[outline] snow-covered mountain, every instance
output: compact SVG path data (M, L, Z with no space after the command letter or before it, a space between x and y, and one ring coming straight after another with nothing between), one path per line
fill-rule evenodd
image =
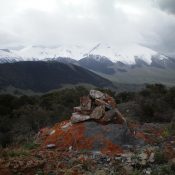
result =
M87 57L85 57L78 61L79 65L87 69L93 70L94 71L103 73L108 74L113 74L114 72L114 70L110 67L113 66L115 64L106 57L102 56L92 55L89 54Z
M80 46L74 45L53 47L33 46L25 47L21 49L0 49L0 63L12 62L27 61L52 61L64 63L68 64L70 63L91 70L104 77L113 81L121 83L137 84L148 83L163 83L171 85L175 85L175 59L168 57L153 50L149 48L137 44L122 46L119 47L114 45L104 44L100 43L93 45ZM36 64L39 62L33 62Z
M19 55L25 59L23 60L44 60L49 58L53 59L54 58L62 57L67 58L71 58L77 60L81 59L87 51L86 52L86 48L79 46L66 46L50 47L34 46L28 46L30 47L26 47L20 50L14 50L13 52Z
M36 60L59 60L56 58L70 58L75 60L79 60L86 57L90 57L99 61L103 61L105 56L107 58L114 63L119 61L126 64L134 64L136 63L136 59L138 59L142 60L148 64L151 64L152 60L152 58L158 55L159 55L160 60L168 58L166 56L158 54L157 52L149 48L142 46L138 44L128 45L122 46L118 46L106 44L98 43L99 44L82 46L78 45L66 45L68 46L61 45L57 47L53 47L33 46L25 47L21 49L17 50L13 50L1 49L0 52L0 61L1 63L8 62L21 61Z
M23 60L22 57L21 57L8 49L0 49L0 63L14 62L18 61L22 61Z

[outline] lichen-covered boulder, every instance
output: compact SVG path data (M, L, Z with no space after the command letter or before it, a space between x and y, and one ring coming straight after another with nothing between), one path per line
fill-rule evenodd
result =
M73 124L72 125L70 121L66 121L55 125L52 129L53 131L45 140L43 146L46 147L49 145L54 144L57 149L62 150L67 150L71 149L80 151L82 150L95 151L99 151L106 154L114 154L112 155L124 153L123 152L123 148L121 148L125 145L131 144L135 144L137 141L130 133L126 125L117 124L113 124L113 123L107 125L103 125L94 121L91 121Z

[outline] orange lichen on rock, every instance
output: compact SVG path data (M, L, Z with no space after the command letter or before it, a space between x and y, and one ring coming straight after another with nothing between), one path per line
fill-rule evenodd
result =
M123 151L121 147L117 145L112 143L111 141L107 140L104 142L104 148L100 151L104 154L113 155L119 155L123 153Z
M157 139L161 139L163 137L164 129L160 128L156 128L148 124L145 126L141 126L137 128L137 127L134 128L135 132L134 131L134 136L139 139L143 140L147 143L152 144L156 143Z
M164 147L163 154L164 152L165 158L169 160L175 158L175 154L174 145L170 144L166 144Z
M144 132L138 131L140 132L136 132L135 135L136 138L143 140L148 143L150 143L151 142L149 138L148 139L148 135L147 137Z
M149 128L149 132L158 137L162 137L164 133L165 130L163 128L159 129L155 128L157 129L153 128Z
M75 125L68 126L68 128L64 129L62 128L69 123L64 122L64 123L65 124L61 123L53 128L54 132L54 133L48 136L45 142L45 145L54 144L58 149L65 150L69 149L71 146L71 149L80 150L87 149L91 149L92 147L93 140L92 138L88 138L84 136L84 130L85 128L83 123L79 123Z
M50 145L57 148L57 150L73 150L80 151L84 150L89 151L99 151L103 153L104 154L108 154L117 155L123 153L123 151L121 147L117 144L113 143L113 141L108 139L107 137L103 132L103 127L102 125L101 132L97 132L93 134L88 136L86 131L90 129L84 122L71 125L69 125L69 121L67 121L56 125L53 127L50 134L46 139L44 143L44 147L50 147L47 145ZM106 128L104 125L104 129L108 129L107 125ZM110 129L108 132L110 133ZM64 127L67 126L67 128ZM96 131L95 127L94 128Z

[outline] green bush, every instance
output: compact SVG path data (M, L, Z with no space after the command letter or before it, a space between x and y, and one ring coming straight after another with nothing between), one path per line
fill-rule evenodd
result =
M155 156L155 163L158 164L163 164L167 163L167 161L163 153L164 152L159 151L156 151Z
M54 123L70 118L71 114L73 110L73 107L79 105L79 98L84 95L88 95L88 90L85 88L80 86L75 88L70 89L66 89L50 93L40 96L24 96L18 97L10 95L0 95L0 146L6 147L13 142L18 143L22 143L27 141L35 135L38 131L40 129L47 126L52 126Z
M35 149L39 147L39 144L33 143L35 142L31 142L29 143L25 143L23 146L24 149L26 149L30 150Z
M29 152L24 149L18 149L16 150L9 150L2 153L1 152L1 156L5 158L14 157L24 157L29 156Z
M174 175L175 174L175 170L174 172L173 170L169 164L163 164L165 165L161 165L155 168L153 168L153 171L151 175Z
M117 95L115 98L118 104L119 103L124 103L130 101L132 101L135 97L135 93L133 92L122 92L118 94Z

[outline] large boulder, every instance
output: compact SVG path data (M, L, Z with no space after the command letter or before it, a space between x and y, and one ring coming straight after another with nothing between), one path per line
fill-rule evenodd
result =
M74 114L73 112L70 121L66 121L56 124L50 131L47 138L45 140L44 145L48 148L56 148L60 150L67 150L72 149L80 151L80 150L97 151L107 154L121 154L123 151L123 146L130 144L135 145L138 141L129 130L125 119L116 107L115 100L107 94L101 92L96 90L90 90L89 96L85 96L80 98L80 107L74 107Z
M105 125L103 125L94 121L90 121L79 123L73 124L72 125L70 121L65 121L55 125L51 130L49 136L46 138L43 147L47 147L50 145L54 145L57 149L62 150L67 150L71 149L79 151L83 150L92 151L97 151L101 152L105 154L114 154L112 155L124 153L123 152L123 146L126 145L130 144L134 145L139 141L133 137L129 131L126 125L116 124L112 123Z

